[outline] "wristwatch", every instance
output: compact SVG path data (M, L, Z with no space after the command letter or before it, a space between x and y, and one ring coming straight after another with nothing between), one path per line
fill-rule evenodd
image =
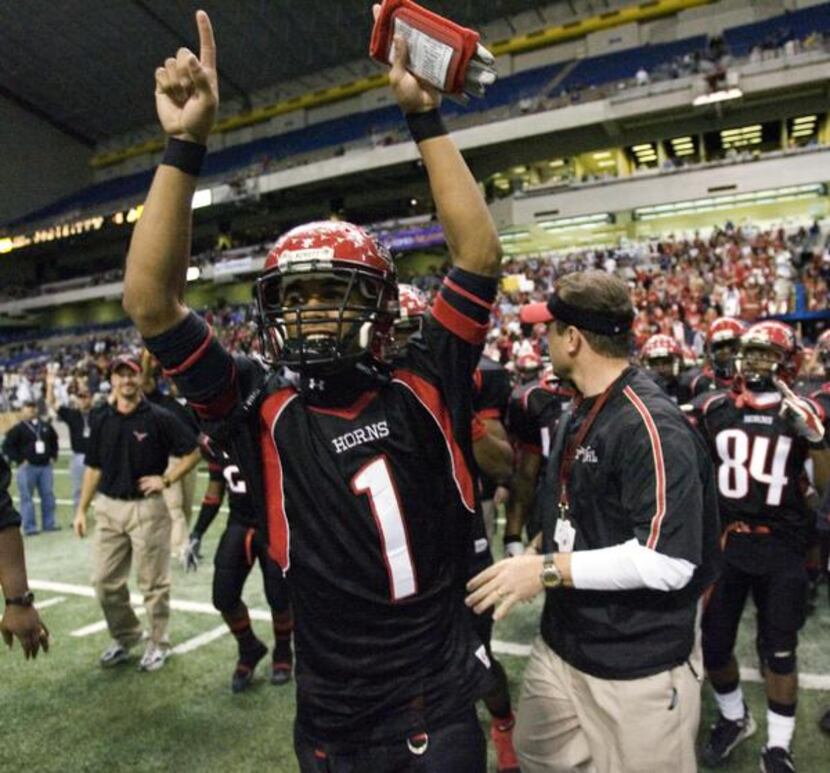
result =
M32 607L35 598L33 592L30 590L21 595L10 598L5 598L5 606L14 605L25 607Z
M553 553L544 554L543 561L543 568L540 577L543 586L547 589L552 589L557 588L563 585L564 579L561 572L555 563Z

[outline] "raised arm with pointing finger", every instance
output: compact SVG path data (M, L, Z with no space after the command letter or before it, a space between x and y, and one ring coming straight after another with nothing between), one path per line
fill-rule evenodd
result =
M140 220L136 225L128 255L124 289L124 307L144 336L152 336L170 328L187 314L183 299L190 248L191 204L206 143L214 122L219 99L214 36L208 15L203 10L196 13L200 44L199 58L186 48L182 48L155 71L155 102L161 126L170 139L166 154L157 171Z

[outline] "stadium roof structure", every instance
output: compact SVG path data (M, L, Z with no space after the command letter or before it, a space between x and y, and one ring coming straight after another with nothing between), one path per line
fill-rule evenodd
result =
M24 2L0 0L0 95L91 148L107 140L155 124L152 90L154 69L181 45L197 50L194 10L204 8L211 16L218 42L220 85L223 101L231 100L244 108L258 91L283 84L303 85L305 76L339 66L367 68L353 73L356 78L373 69L367 55L371 18L370 0L237 0L233 2L185 0L28 0ZM538 12L540 24L545 22L541 9L552 5L551 0L425 0L430 9L451 15L457 21L472 27L526 12ZM571 0L560 0L564 6L575 9ZM599 6L608 6L608 0L600 0Z

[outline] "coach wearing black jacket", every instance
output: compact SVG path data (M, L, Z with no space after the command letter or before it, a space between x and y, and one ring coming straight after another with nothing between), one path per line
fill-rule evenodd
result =
M547 322L552 364L557 375L572 382L579 392L572 412L564 416L555 439L540 496L543 555L527 555L500 562L471 580L469 603L479 613L495 605L498 619L518 601L547 592L540 630L525 674L514 739L523 772L530 773L594 768L607 773L621 771L696 772L695 741L699 721L701 662L696 642L698 601L704 588L714 580L718 553L717 493L707 452L678 409L648 376L628 363L633 312L625 284L602 271L565 275L548 302L523 309L524 322Z

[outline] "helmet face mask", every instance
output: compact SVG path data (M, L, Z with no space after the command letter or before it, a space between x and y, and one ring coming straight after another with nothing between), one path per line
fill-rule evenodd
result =
M779 379L789 384L793 383L801 365L801 350L798 345L793 329L784 323L773 321L767 321L754 324L742 337L739 355L736 359L736 370L746 388L755 393L776 390L774 380Z
M734 376L735 368L735 361L739 352L739 339L736 338L718 342L715 342L710 345L710 350L709 357L712 369L716 377L726 380L730 379Z
M341 221L321 221L298 226L280 237L266 260L265 271L256 283L258 325L263 351L273 364L283 364L301 373L332 374L365 362L379 361L385 357L385 346L398 310L398 298L394 266L388 251L363 229Z

